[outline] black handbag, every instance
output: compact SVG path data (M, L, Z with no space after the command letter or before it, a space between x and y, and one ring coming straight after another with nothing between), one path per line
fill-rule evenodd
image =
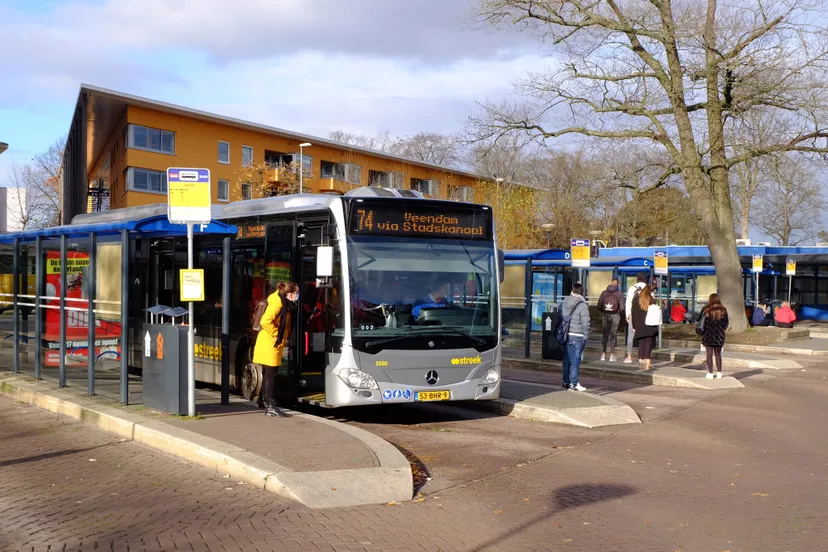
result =
M705 318L704 314L702 314L699 319L696 325L696 330L697 335L701 335L700 336L704 334L705 326Z

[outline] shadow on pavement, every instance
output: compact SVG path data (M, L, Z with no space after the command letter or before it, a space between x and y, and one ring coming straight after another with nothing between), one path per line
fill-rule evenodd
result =
M551 498L554 508L551 513L545 513L532 519L509 531L474 548L475 552L481 552L490 547L494 547L506 540L511 538L535 525L545 521L550 518L569 509L581 507L609 500L616 500L636 493L636 489L628 486L620 485L606 485L582 484L562 487L554 491Z
M53 458L89 451L108 446L114 443L108 443L92 447L76 449L71 449L47 453L21 458L0 461L0 468L26 463L52 459Z

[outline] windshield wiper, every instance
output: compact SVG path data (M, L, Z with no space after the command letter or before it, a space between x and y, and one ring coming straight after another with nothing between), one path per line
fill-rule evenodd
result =
M447 326L436 325L424 328L435 333L441 333L444 331L448 331L452 332L457 335L465 337L471 340L475 343L479 345L485 345L487 341L479 337L475 336L456 327L452 326ZM418 330L418 333L422 332L424 330Z
M481 338L470 334L452 326L427 326L427 327L405 330L409 334L390 337L366 342L365 346L371 348L418 336L419 335L424 335L439 334L448 331L460 336L468 338L478 345L484 345L488 342Z

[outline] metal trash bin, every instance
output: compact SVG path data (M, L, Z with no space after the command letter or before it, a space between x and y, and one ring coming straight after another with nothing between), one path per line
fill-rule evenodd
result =
M553 312L544 312L542 315L541 336L542 334L542 358L546 359L563 360L563 350L561 346L557 341L556 332L560 319L560 314L554 310Z
M188 326L165 324L142 324L142 393L144 406L163 411L186 416L188 412L187 373L187 362Z

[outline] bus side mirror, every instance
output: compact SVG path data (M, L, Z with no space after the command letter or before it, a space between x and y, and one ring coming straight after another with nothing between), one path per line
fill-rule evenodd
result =
M318 246L316 250L316 260L317 264L316 269L316 274L317 278L328 278L333 276L333 246Z
M505 253L503 250L497 249L498 259L498 265L499 279L499 283L503 283L505 276Z

